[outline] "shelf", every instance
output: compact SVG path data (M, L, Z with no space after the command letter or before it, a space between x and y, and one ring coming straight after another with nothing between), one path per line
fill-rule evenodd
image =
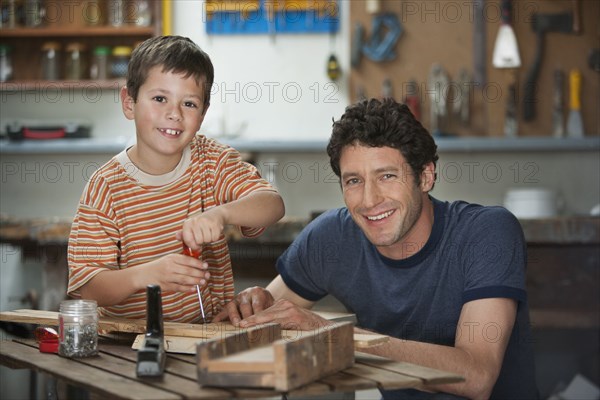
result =
M545 138L532 138L503 139L487 138L463 138L459 139L437 138L438 152L443 153L468 153L475 152L482 153L507 152L564 152L569 151L598 152L600 148L600 137L591 137L580 139L565 138L561 139ZM116 153L123 149L122 138L108 138L72 139L62 139L43 141L31 141L14 142L6 140L0 140L0 154L33 154L82 153L91 154ZM304 140L232 139L221 137L213 137L218 141L231 146L240 151L263 153L325 153L327 140Z
M98 27L88 27L77 29L69 27L62 28L58 27L46 28L6 28L0 29L0 36L4 38L35 37L71 37L75 36L80 37L107 36L152 36L155 32L154 26L144 27L132 26L126 27L96 26Z
M0 92L13 92L35 90L49 90L54 89L58 90L67 89L71 90L100 89L119 89L126 83L125 79L119 79L97 80L61 80L57 81L37 80L25 80L4 82L0 83Z

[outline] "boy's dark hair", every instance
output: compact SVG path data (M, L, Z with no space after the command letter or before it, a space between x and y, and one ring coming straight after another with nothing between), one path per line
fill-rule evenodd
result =
M336 175L340 178L340 159L343 148L350 145L360 145L374 147L389 147L398 149L409 164L417 183L419 185L421 173L426 165L431 162L435 165L438 159L437 146L428 131L414 117L406 105L398 103L389 97L381 101L376 99L364 100L347 107L341 118L333 123L332 134L327 149L331 166Z
M137 102L139 89L146 80L150 69L156 66L162 66L162 72L184 73L186 78L192 75L199 85L204 85L204 110L210 103L210 94L214 78L214 68L208 55L196 44L188 38L180 36L158 36L146 40L136 47L133 52L129 63L126 83L129 95Z

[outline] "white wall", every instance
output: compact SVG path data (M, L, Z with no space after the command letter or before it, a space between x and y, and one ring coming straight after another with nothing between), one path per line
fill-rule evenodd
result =
M215 67L215 84L213 88L211 105L201 132L213 137L238 134L245 138L308 138L329 138L332 117L338 118L347 104L348 97L346 79L349 73L349 59L348 2L341 1L342 24L339 33L331 38L329 34L237 35L207 35L203 24L204 16L204 1L173 0L173 34L190 37L209 54ZM94 137L134 136L134 125L121 114L117 88L99 91L92 88L87 91L67 89L1 93L0 118L4 124L13 119L79 118L83 116L92 122ZM344 74L335 85L326 76L327 60L332 52L336 54Z

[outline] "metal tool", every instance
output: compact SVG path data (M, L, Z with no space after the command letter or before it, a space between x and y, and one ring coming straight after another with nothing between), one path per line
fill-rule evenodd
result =
M362 53L371 60L377 62L390 61L396 59L396 54L394 50L395 46L403 31L402 26L396 14L392 13L386 13L374 16L372 20L372 33L370 37L363 46Z
M161 288L157 285L147 285L147 311L146 332L143 343L138 351L136 373L138 377L158 377L163 375L165 366L166 354L164 343L163 316L162 311Z
M194 250L189 247L183 243L183 251L184 255L185 255L199 259L200 259L202 253L198 250ZM204 309L200 290L199 285L196 285L196 289L198 297L201 314L203 322L203 323L207 322Z
M553 105L553 112L552 116L553 126L553 136L557 138L562 138L565 134L563 111L564 105L563 100L564 72L560 69L556 69L554 72L554 82Z
M516 37L513 29L511 25L512 13L512 4L511 0L502 0L502 22L497 35L494 48L492 63L495 68L517 68L521 66L521 61Z
M485 0L474 0L473 5L474 18L473 25L473 63L474 83L482 88L486 82L486 59L487 55L486 50L486 30L485 23L486 19L484 15L485 4Z
M470 94L470 83L472 80L468 72L465 68L460 68L458 80L456 83L458 86L457 91L455 94L455 100L452 105L453 109L453 113L458 116L460 120L463 125L468 125L470 117L470 101L471 103Z
M549 32L573 33L573 16L571 13L549 14L534 13L532 17L532 28L537 35L537 40L536 51L534 61L527 73L524 91L523 102L523 119L529 122L535 118L535 105L537 101L535 97L537 80L540 72L544 49L545 35Z
M440 63L434 63L431 68L428 80L429 89L428 89L430 100L430 131L432 135L437 136L442 134L443 127L442 127L447 111L447 102L446 95L448 90L449 80L448 75Z

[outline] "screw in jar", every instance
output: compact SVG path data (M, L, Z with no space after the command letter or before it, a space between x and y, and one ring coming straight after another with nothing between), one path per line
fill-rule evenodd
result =
M59 355L71 358L88 357L98 354L97 344L98 338L98 322L97 305L96 301L90 300L67 300L60 303L59 318Z

